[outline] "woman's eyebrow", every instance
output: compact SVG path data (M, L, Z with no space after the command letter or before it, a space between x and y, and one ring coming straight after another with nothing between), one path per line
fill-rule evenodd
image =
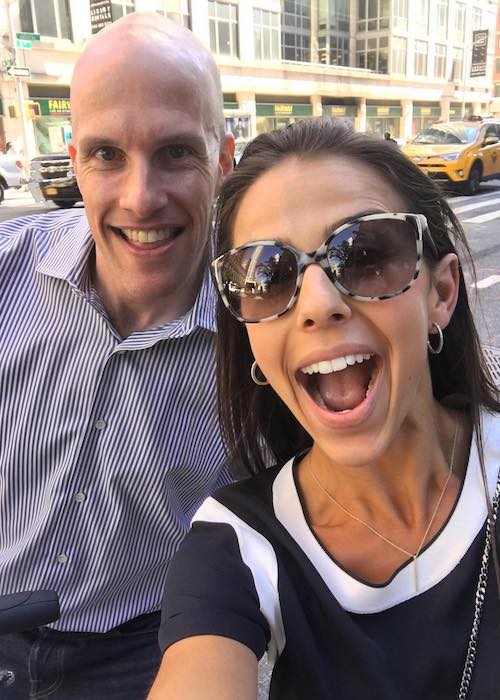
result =
M364 216L368 216L374 214L389 213L385 210L381 209L373 209L369 210L363 211L336 221L328 225L324 229L323 234L325 238L329 235L334 231L342 226L347 223L356 221Z

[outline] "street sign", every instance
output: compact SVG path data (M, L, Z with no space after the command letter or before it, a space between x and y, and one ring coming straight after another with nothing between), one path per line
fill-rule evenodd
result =
M24 32L19 32L17 33L16 34L16 39L21 41L38 42L40 41L40 34L36 33Z
M33 45L31 41L16 39L16 44L17 48L24 49L31 49Z
M473 30L472 55L470 77L477 77L486 76L487 53L488 43L488 30Z
M9 68L7 72L12 76L15 77L25 77L29 78L31 73L30 72L30 68L27 67L15 66L14 65Z

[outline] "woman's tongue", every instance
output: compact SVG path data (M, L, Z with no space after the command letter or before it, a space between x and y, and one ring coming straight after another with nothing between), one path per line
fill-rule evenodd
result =
M320 399L319 404L324 404L327 409L333 411L341 411L350 410L356 407L365 399L368 386L370 379L370 374L366 361L365 363L348 366L345 370L326 374L316 374L316 390L313 395L316 400Z

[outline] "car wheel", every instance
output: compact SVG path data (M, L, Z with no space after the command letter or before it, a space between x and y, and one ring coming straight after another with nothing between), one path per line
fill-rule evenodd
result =
M465 184L464 190L467 195L473 195L477 193L479 189L481 180L482 170L481 166L476 162L471 169L468 180Z
M75 201L67 200L52 200L56 206L66 209L67 208L72 208L76 202Z

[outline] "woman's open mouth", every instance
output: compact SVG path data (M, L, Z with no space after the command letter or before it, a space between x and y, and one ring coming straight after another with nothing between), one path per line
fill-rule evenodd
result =
M382 360L380 356L373 353L349 354L330 360L326 360L303 367L296 373L299 383L305 390L314 403L321 409L339 417L343 416L347 420L361 418L368 411L370 400L373 394L382 366Z

